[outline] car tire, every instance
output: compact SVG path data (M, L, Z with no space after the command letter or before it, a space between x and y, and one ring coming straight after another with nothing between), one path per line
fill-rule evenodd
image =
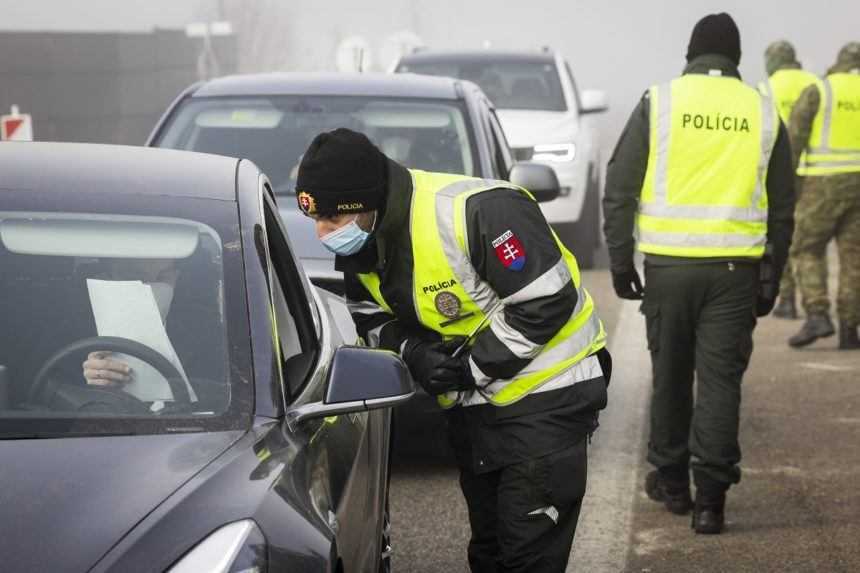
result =
M595 265L596 251L600 244L600 219L599 180L595 175L593 164L589 169L588 185L583 206L579 220L573 226L570 243L579 267L583 269L592 269Z

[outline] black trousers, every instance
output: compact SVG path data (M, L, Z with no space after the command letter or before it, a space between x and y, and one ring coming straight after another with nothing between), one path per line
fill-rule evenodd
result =
M646 265L645 297L641 309L646 319L648 345L652 360L653 374L648 461L659 468L685 473L691 464L698 490L721 491L740 480L738 464L741 458L738 434L742 378L750 359L753 347L752 334L756 323L755 305L758 283L758 265L754 263L722 263L668 266ZM694 401L694 375L697 383Z
M468 549L469 565L473 573L517 572L522 573L563 573L568 562L586 484L587 456L587 440L583 440L564 450L539 458L509 465L490 472L478 474L461 464L460 484L467 503L472 534Z

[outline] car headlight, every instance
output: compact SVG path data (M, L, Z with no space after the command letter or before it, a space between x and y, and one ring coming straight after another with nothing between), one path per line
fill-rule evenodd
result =
M197 545L169 569L169 573L263 573L267 571L267 551L266 540L256 523L251 520L243 520L223 526L211 534Z
M535 145L531 159L534 161L555 162L572 162L576 155L576 146L572 143L561 143L559 144L545 144Z

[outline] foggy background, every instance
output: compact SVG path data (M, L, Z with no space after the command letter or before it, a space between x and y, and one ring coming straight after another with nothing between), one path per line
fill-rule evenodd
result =
M227 20L233 24L235 59L225 71L334 70L337 46L347 37L362 36L371 47L371 69L386 70L397 48L390 39L393 34L410 31L431 48L491 48L536 49L546 45L562 52L569 60L580 88L604 89L609 95L610 111L599 119L605 160L637 99L649 85L675 77L682 69L689 34L695 22L708 12L727 11L735 18L741 31L743 54L741 72L748 83L756 83L764 77L763 50L772 39L787 39L794 43L806 68L822 74L833 61L840 46L850 40L860 40L860 1L838 0L823 2L675 0L661 2L573 0L533 0L518 3L481 0L374 0L363 3L352 0L307 1L285 0L150 0L141 3L122 0L0 0L0 33L11 31L90 32L143 34L158 29L181 30L192 21ZM0 78L8 79L2 63L10 54L0 55ZM194 53L200 41L189 40L187 49Z

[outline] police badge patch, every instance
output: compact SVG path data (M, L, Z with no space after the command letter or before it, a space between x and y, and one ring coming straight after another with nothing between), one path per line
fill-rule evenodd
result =
M524 268L526 260L526 253L524 247L512 231L508 230L492 241L492 245L498 258L507 270L516 271L520 271Z
M316 213L316 207L315 202L313 198L309 193L305 192L300 192L297 196L298 205L302 211L305 215L312 215Z
M460 313L462 305L460 299L452 293L448 291L442 291L435 296L434 301L435 306L439 313L447 318L452 319L458 317Z

